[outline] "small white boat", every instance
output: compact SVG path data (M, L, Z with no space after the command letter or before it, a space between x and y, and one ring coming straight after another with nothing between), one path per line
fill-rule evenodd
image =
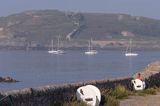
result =
M138 56L138 54L136 53L125 53L125 56Z
M82 101L86 103L91 106L99 106L101 99L101 97L100 90L96 87L92 85L85 85L87 86L83 86L77 89L76 96L77 96L77 100Z
M92 43L92 38L89 42L88 40L89 45L88 46L88 51L85 52L86 55L94 55L98 53L98 51L97 50L93 50Z
M62 50L49 50L48 53L57 54L63 54L65 52Z
M58 49L60 48L59 39L61 37L58 37L58 41L57 50L54 50L53 47L53 41L52 39L51 46L51 50L48 51L48 53L55 54L63 54L64 52L65 51Z
M93 55L97 54L97 51L95 50L91 50L84 53L87 55Z
M132 40L130 39L129 47L128 45L126 51L125 56L138 56L138 53L136 53L132 52Z

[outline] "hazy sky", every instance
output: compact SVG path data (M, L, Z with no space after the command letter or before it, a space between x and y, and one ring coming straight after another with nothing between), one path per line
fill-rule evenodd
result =
M160 0L0 0L0 16L6 16L14 13L18 13L26 10L30 10L49 9L56 9L68 11L73 11L88 12L92 12L111 13L122 13L129 14L137 16L146 16L148 17L160 19L160 13L158 12L160 9Z

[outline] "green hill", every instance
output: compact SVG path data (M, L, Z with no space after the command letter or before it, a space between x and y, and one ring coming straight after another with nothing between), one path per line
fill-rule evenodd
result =
M112 40L127 39L131 37L134 39L155 39L160 37L160 20L150 19L150 18L134 16L123 14L112 14L90 13L84 13L64 12L56 10L41 10L37 11L26 11L21 13L15 14L5 17L0 17L0 47L25 47L29 45L33 47L48 47L52 38L54 40L54 44L56 44L57 38L60 34L61 40L64 44L63 46L66 47L70 47L74 46L76 47L83 46L86 44L86 40L90 40L88 39L92 38L95 40Z
M131 33L131 36L140 37L159 37L160 30L160 20L156 20L148 18L143 17L133 16L122 14L95 14L91 13L93 14L83 14L84 18L84 23L85 23L84 27L85 27L83 31L81 32L79 37L84 37L87 35L93 36L97 39L103 39L113 37L119 38L120 36L121 38L122 32L126 32Z

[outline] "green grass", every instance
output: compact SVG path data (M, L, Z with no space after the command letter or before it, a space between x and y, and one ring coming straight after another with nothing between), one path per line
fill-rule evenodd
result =
M100 91L102 91L101 94L102 92L101 99L101 105L104 106L119 106L119 100L114 97L110 95L113 90L111 89L104 89Z
M134 91L132 94L132 95L139 96L154 95L156 95L156 92L159 90L154 88L148 88L150 89L146 89L141 91Z
M154 95L157 93L155 92L160 92L160 88L155 86L156 87L146 89L141 91L131 91L127 90L124 86L118 85L116 88L112 89L101 89L101 106L119 106L120 101L121 99L125 99L129 97L127 96L143 96L150 95ZM74 99L68 102L66 102L58 106L87 106L87 104L83 102L79 102L75 100L77 99L75 97Z
M101 98L102 96L101 101L101 105L104 106L119 106L119 99L118 101L115 97L108 95L102 95Z
M115 89L110 92L110 95L116 98L117 99L124 99L128 97L129 96L129 92L124 86L118 85Z

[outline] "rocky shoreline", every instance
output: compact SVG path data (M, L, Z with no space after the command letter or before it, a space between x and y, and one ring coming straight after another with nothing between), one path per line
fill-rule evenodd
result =
M0 77L0 82L9 82L7 83L19 82L19 81L12 78L13 77L6 76L8 77Z
M140 72L137 72L140 73L141 73L141 74L144 79L148 79L150 76L160 73L160 61L156 61L154 62L153 62L149 64ZM137 74L136 72L136 74L132 76L135 78Z

